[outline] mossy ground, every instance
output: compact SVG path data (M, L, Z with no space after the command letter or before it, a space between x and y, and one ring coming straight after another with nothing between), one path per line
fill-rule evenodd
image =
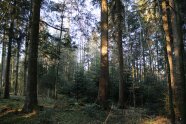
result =
M37 112L35 111L31 113L27 114L22 113L20 112L24 102L24 98L23 97L19 97L11 96L11 98L9 99L0 99L0 124L89 124L96 124L100 123L101 124L104 120L106 116L106 112L102 109L98 108L94 109L94 105L79 104L73 99L64 97L59 100L49 99L51 98L45 98L39 97L39 105L43 106L45 108L42 110Z
M0 98L0 124L104 124L102 123L109 124L170 124L169 120L165 117L159 116L148 116L145 111L144 109L136 108L129 108L125 110L120 110L118 109L110 111L106 111L99 106L100 105L92 104L86 104L82 102L76 102L76 100L75 99L64 96L59 96L61 97L57 100L52 99L48 98L39 97L39 105L43 106L44 108L43 110L39 111L33 111L32 113L26 114L20 112L24 102L24 97L20 97L12 96L11 97L10 99L4 99Z

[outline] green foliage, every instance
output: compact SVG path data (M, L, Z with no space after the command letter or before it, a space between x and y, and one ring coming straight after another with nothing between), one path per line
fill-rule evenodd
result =
M164 86L162 82L155 82L154 84L152 79L151 82L145 82L142 86L141 92L142 90L143 92L143 97L146 109L147 107L149 111L149 112L155 114L156 112L156 114L160 113L165 114L165 106L164 108L165 104L164 100L165 98L165 94L167 93L167 89L165 84Z
M90 117L95 117L93 118L99 119L101 115L102 117L104 115L103 108L100 106L94 103L92 104L86 104L84 108L83 109L84 113Z
M85 96L86 91L85 93L86 89L86 80L84 79L86 79L84 74L84 70L83 67L79 67L79 68L75 73L74 84L72 88L72 91L75 91L73 93L77 99L83 96L84 94Z
M73 82L69 82L67 81L62 78L62 80L61 81L63 84L61 84L61 86L59 87L59 93L66 94L66 95L69 95L69 96L73 94L71 94L72 88L74 86L74 83ZM63 84L64 84L64 85Z
M50 68L48 72L48 73L45 74L41 76L40 80L39 81L39 86L43 88L49 89L53 89L54 87L54 83L56 79L56 72L54 68Z
M42 112L39 113L37 119L35 121L36 124L55 124L56 123L54 113L55 115L55 111L50 109L49 109L47 110L46 110Z
M67 95L73 96L78 99L83 99L83 101L90 102L94 102L97 96L98 91L99 73L99 69L96 64L95 66L94 63L90 68L89 70L84 70L84 68L82 66L78 67L76 67L77 69L74 74L74 81L68 81L63 78L62 81L62 82L66 82L65 85L62 85L60 91L62 93L69 94Z
M99 77L99 66L96 64L91 64L93 65L89 68L91 69L89 70L85 73L86 79L86 85L87 83L86 88L86 94L87 102L91 102L95 101L95 100L97 96L98 91Z
M94 81L94 76L96 75L92 75L88 74L86 75L87 77L86 82L87 80L86 85L86 101L88 102L92 102L96 99L98 91L98 85L97 87L98 81ZM92 78L88 77L91 76L92 76Z
M110 74L109 89L109 94L112 100L113 99L116 103L118 101L119 89L119 75L118 77L119 73L117 70L117 67L113 65L111 65L110 68Z
M22 97L18 97L12 96L11 99L0 99L0 108L2 109L3 108L7 108L5 107L10 108L16 108L16 109L20 108L23 104L23 98Z

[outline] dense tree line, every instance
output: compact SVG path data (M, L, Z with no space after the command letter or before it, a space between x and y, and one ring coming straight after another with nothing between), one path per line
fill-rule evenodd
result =
M10 98L10 94L19 95L25 95L25 100L22 112L30 112L38 108L38 95L58 99L58 95L63 94L76 98L77 102L81 101L86 102L95 102L106 109L113 103L117 104L119 108L126 108L130 106L136 107L141 106L147 108L155 113L170 115L172 124L176 123L179 119L182 124L186 124L186 101L185 56L186 26L185 17L186 10L184 7L186 4L185 0L172 1L174 0L157 0L153 1L139 0L135 1L129 0L113 0L109 1L105 0L95 0L89 1L92 5L92 9L87 9L91 6L85 1L77 0L62 0L60 4L53 1L41 0L33 0L29 1L25 0L2 0L0 3L0 35L2 51L1 66L0 92L6 99ZM99 10L100 18L98 19L99 15L96 15ZM94 9L96 14L92 14Z

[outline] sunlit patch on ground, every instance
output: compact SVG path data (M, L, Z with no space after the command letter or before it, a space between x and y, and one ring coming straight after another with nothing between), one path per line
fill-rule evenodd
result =
M165 118L167 117L158 116L154 118L151 118L145 119L140 123L143 124L171 124L169 119Z
M16 112L16 110L15 109L4 107L6 108L2 108L0 112L0 117L7 115L7 114Z
M38 113L34 110L33 112L23 115L23 117L28 118L30 118L36 115Z

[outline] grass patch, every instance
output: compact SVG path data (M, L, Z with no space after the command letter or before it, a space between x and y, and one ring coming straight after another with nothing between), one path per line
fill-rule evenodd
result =
M129 124L170 124L169 120L165 117L159 116L150 116L148 115L146 110L141 108L128 108L123 110L121 109L112 109L110 112L106 111L100 106L94 103L92 104L88 104L81 102L77 102L75 99L64 96L60 96L60 99L56 100L48 98L44 98L40 96L38 99L40 105L44 107L43 111L36 112L36 111L33 112L28 114L24 114L20 112L24 102L24 97L18 97L12 96L11 99L0 99L0 124L102 124L106 121L106 124L124 124L122 123Z
M0 117L0 124L101 124L104 120L106 116L105 112L101 109L95 104L87 104L89 105L77 103L75 99L65 97L65 96L60 99L61 100L56 100L48 98L45 98L39 97L38 101L41 106L45 106L43 111L28 113L30 114L24 114L20 112L24 102L24 97L14 97L14 96L10 98L12 99L0 99L0 112L1 110Z

